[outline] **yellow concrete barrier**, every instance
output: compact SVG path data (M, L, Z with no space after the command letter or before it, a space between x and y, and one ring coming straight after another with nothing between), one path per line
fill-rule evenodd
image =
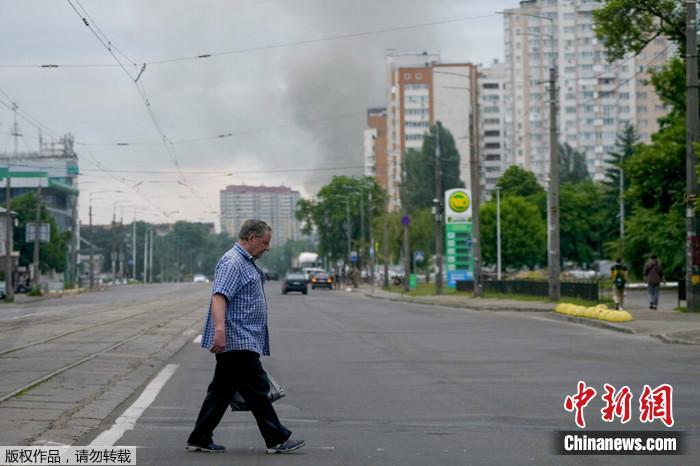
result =
M632 315L626 311L621 311L611 310L604 304L588 307L581 306L570 303L558 303L555 308L555 312L573 316L602 320L612 322L625 322L633 320Z

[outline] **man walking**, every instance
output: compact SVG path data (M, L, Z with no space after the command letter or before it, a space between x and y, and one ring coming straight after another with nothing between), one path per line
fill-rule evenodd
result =
M652 254L644 266L643 272L644 280L647 284L650 304L650 309L655 310L658 308L659 292L659 286L663 279L663 272L662 267L656 255Z
M213 442L213 431L219 423L230 403L234 393L238 391L249 407L267 446L266 453L287 453L305 446L304 440L291 440L291 432L281 424L272 405L267 396L269 389L260 360L260 355L269 355L269 336L267 324L267 305L263 287L264 280L262 271L254 262L270 249L271 229L265 222L258 220L247 220L240 230L238 242L222 256L216 267L211 299L201 344L216 356L216 368L194 427L187 441L186 450L218 453L225 451L224 447Z
M613 299L617 310L623 309L624 303L624 289L628 280L627 267L622 264L622 258L617 258L615 263L611 268L611 276L613 284Z

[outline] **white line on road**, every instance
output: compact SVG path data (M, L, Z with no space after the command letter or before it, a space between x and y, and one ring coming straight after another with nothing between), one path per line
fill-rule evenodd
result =
M198 335L193 341L193 343L198 344L200 344L202 339L202 335Z
M147 385L143 392L131 406L118 418L110 429L102 433L91 442L89 446L111 446L115 445L127 430L132 430L138 419L155 399L160 391L165 385L180 365L178 364L169 364L161 370L157 376Z
M30 314L25 314L20 316L16 316L11 319L14 320L15 320L24 318L35 315L37 313L28 313Z

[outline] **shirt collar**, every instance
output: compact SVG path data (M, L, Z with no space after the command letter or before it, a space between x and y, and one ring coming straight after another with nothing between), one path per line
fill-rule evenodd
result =
M252 262L254 262L254 257L244 248L238 242L234 244L234 249L245 258Z

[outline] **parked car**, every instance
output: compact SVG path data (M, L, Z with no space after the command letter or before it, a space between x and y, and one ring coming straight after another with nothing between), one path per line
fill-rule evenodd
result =
M195 274L193 277L193 283L209 283L209 279L203 274Z
M5 281L0 281L0 299L5 299L6 295L6 285Z
M303 294L308 294L308 289L305 274L298 272L291 272L286 274L284 279L282 283L282 294L286 294L291 291L301 292Z
M326 272L318 272L313 275L311 279L311 283L312 289L320 288L324 288L333 289L333 276Z
M275 271L273 270L263 269L263 273L265 274L265 279L268 280L279 280L279 274Z

